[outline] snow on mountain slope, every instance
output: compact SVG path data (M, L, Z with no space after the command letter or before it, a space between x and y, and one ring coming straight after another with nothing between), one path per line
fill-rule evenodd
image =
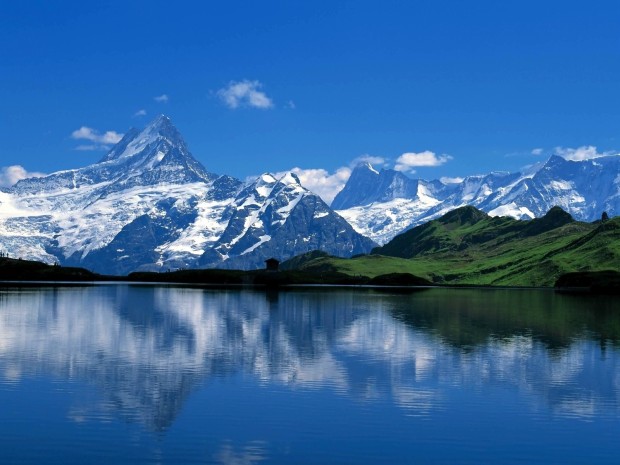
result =
M579 220L590 221L600 218L603 211L613 216L620 213L620 156L609 156L580 161L570 161L554 155L548 161L522 173L493 173L465 178L462 182L445 186L438 181L408 180L409 185L418 185L417 190L387 190L384 179L395 174L380 176L378 172L366 163L355 169L348 183L332 204L339 207L338 213L348 220L358 232L382 244L405 230L438 217L453 209L467 205L472 205L492 215L505 215L523 219L529 219L542 216L554 206L559 206ZM420 186L430 186L425 192ZM381 173L394 170L382 170Z
M135 270L160 270L206 266L262 267L265 254L288 257L291 252L307 252L316 247L334 254L346 255L368 251L375 245L358 234L315 196L301 186L294 175L288 174L279 179L267 174L248 187L234 177L211 174L192 156L180 134L167 117L161 115L142 130L130 129L99 163L82 168L57 172L44 177L25 179L0 193L0 250L13 256L84 267L107 274L125 274ZM345 232L316 231L316 222L324 217ZM306 221L306 211L316 212L316 221ZM278 239L268 246L272 241L272 234ZM307 222L303 226L292 222ZM325 238L332 233L331 242Z
M439 200L429 197L424 197L417 200L398 198L384 202L374 202L368 205L352 207L345 210L337 210L337 213L347 220L357 232L370 238L380 244L384 244L403 231L409 225L417 221L417 219L432 207L438 204Z
M415 179L411 179L399 172L392 170L385 170L377 171L368 163L362 163L354 169L349 180L341 192L335 197L332 207L353 226L356 231L380 244L385 243L405 229L428 211L439 204L454 188L450 185L446 185L438 181L431 182Z
M611 216L620 214L620 155L573 162L556 156L524 173L493 173L465 178L462 182L453 184L409 178L396 170L376 170L368 163L356 167L344 189L335 198L331 209L316 195L302 187L297 177L289 172L279 179L267 173L245 187L237 178L209 173L191 154L181 135L163 114L141 130L131 128L99 163L77 169L60 171L43 177L22 180L9 189L0 189L0 250L12 256L86 267L103 273L124 274L136 270L159 270L198 267L254 268L263 266L263 260L272 256L283 259L313 250L322 250L334 255L347 256L370 251L375 242L383 244L402 231L465 205L472 205L491 214L530 218L542 216L556 204L578 219L589 221L599 218L604 210Z
M219 261L226 260L223 266L234 268L254 268L262 266L264 260L271 257L285 259L313 250L323 250L335 255L348 256L369 251L374 245L372 241L360 235L341 217L335 213L315 194L302 187L296 174L287 173L279 179L270 174L264 174L240 192L235 201L230 204L225 215L229 219L228 224L217 245L206 251L201 260L201 265L212 266Z
M552 156L543 166L530 177L525 176L507 190L497 194L489 199L487 209L493 208L512 203L522 208L527 208L537 217L541 216L553 206L559 206L579 220L590 221L600 218L603 210L614 216L620 213L620 156L609 156L580 161L570 161L558 156Z
M140 218L147 217L155 221L171 214L183 219L183 227L171 227L166 236L168 242L156 244L162 261L168 260L185 262L202 254L209 243L214 241L226 227L220 216L241 187L241 182L227 176L217 176L208 172L193 158L181 136L168 118L161 115L141 131L132 128L123 138L100 162L83 168L62 171L43 177L22 180L6 192L0 193L0 247L11 255L51 262L85 266L103 272L124 272L141 265L117 243L112 251L110 246L124 229ZM128 259L127 266L117 265Z

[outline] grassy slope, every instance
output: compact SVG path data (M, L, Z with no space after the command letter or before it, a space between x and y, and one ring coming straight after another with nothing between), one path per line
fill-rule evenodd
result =
M473 212L465 210L465 218L449 218L445 221L433 221L400 236L387 246L374 250L377 254L352 259L320 258L307 262L301 268L305 270L327 270L371 277L383 274L407 272L438 283L457 284L527 286L552 286L560 275L568 272L583 271L618 270L620 266L620 218L613 219L603 224L594 224L566 221L559 212L539 220L521 222L507 218L491 218L484 215L467 219ZM385 252L402 257L383 256Z

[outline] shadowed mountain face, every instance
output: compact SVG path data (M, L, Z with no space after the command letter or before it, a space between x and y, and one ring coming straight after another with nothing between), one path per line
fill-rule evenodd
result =
M303 188L295 176L289 173L278 180L267 174L248 186L233 177L211 174L193 157L181 135L166 116L160 115L142 130L132 129L97 163L83 168L58 172L44 177L22 180L6 192L0 192L0 250L11 256L65 265L86 267L96 272L121 275L138 270L156 271L204 266L247 269L263 267L265 259L273 257L284 259L316 249L340 256L367 252L376 244L360 235L317 196Z
M240 378L274 388L317 391L317 386L361 402L392 402L409 414L420 414L436 408L451 386L467 389L507 382L532 394L533 408L545 404L556 414L591 412L620 409L613 382L619 377L620 318L613 298L596 300L558 295L545 291L433 290L401 295L364 290L324 292L283 292L278 294L132 286L105 286L66 289L1 290L0 299L0 381L14 383L47 376L56 383L81 381L97 388L97 398L71 412L83 419L118 418L142 424L147 430L164 431L173 424L192 393L223 380L231 390ZM414 392L428 393L423 403L407 401ZM368 386L374 386L373 397L369 397Z
M418 179L412 179L397 171L389 169L384 169L377 171L368 163L363 163L354 169L347 183L343 189L334 199L331 206L338 211L361 205L368 205L375 202L387 202L398 198L417 199L428 194L439 196L447 195L451 188L438 181L430 182Z

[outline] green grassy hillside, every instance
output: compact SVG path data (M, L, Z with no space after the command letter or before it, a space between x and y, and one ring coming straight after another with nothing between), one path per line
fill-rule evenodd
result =
M505 217L491 217L472 207L463 207L400 235L384 246L374 249L371 255L347 259L320 257L308 260L299 265L299 269L310 271L335 271L357 276L373 277L391 273L409 273L442 284L502 285L513 286L553 286L556 280L564 273L609 270L620 270L620 217L601 223L584 223L575 221L563 210L554 207L544 218L527 221L520 221Z

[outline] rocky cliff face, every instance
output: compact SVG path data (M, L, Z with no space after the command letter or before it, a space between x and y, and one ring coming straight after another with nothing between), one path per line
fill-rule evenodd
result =
M225 267L236 268L255 268L263 266L263 260L273 257L283 260L313 250L321 250L331 254L346 257L356 254L368 252L373 246L373 242L355 232L345 220L333 211L315 194L302 187L296 175L290 173L278 180L269 174L265 174L243 190L228 208L225 214L229 219L228 224L217 245L205 252L201 260L201 264L211 266L221 260L226 259Z

